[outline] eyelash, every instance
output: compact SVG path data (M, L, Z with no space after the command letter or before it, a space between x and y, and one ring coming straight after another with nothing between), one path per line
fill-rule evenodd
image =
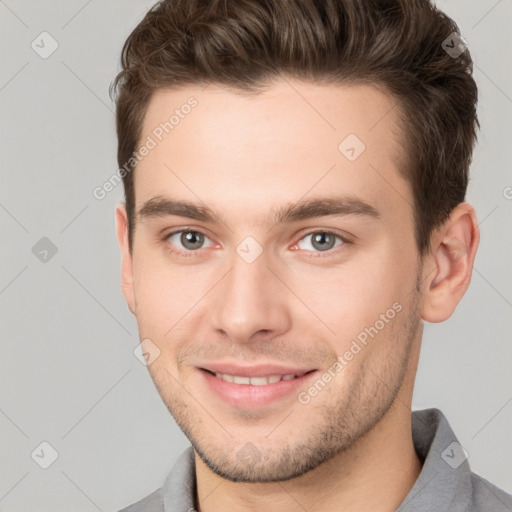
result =
M325 255L320 252L313 252L308 258L322 258L329 257L339 252L339 250L343 250L344 246L351 245L355 243L335 232L327 229L323 230L315 230L304 234L298 241L299 242L308 236L319 234L326 234L339 239L344 243L328 250ZM171 232L164 236L163 241L166 242L166 248L173 254L183 258L190 258L195 256L195 253L201 252L201 249L184 251L179 249L171 249L171 244L167 242L171 236L179 233L190 232L203 235L207 238L209 238L206 234L199 230L186 228Z

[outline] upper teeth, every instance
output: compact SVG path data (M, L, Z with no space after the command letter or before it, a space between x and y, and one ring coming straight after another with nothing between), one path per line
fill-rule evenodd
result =
M265 385L275 383L281 380L291 380L304 374L300 374L274 375L266 377L257 377L235 376L227 374L216 372L215 376L224 380L230 382L237 384L258 385Z

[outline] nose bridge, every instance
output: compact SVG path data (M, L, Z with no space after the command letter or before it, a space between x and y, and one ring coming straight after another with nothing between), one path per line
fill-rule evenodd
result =
M213 315L213 326L223 331L232 339L240 342L249 341L253 335L259 331L281 331L288 327L289 317L285 302L283 287L267 267L271 265L266 253L259 249L250 240L239 244L231 260L231 270L223 280L216 296Z

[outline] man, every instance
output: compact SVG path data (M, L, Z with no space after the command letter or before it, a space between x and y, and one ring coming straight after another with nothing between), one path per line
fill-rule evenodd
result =
M128 306L136 317L149 372L162 399L192 445L177 462L161 488L124 511L195 511L449 511L512 510L512 497L470 471L466 456L443 414L438 409L410 412L424 321L441 322L450 317L468 287L480 235L473 207L464 201L477 124L477 90L471 74L472 61L454 23L426 0L365 1L337 0L164 0L152 8L124 44L121 73L116 77L118 156L127 201L116 210L122 258L122 287Z

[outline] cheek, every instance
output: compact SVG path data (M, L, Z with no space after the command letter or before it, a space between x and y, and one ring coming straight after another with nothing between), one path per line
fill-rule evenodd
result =
M303 279L295 281L297 294L303 297L309 308L315 315L308 315L307 327L318 333L325 333L325 338L336 357L342 356L343 373L345 377L339 381L354 379L364 361L388 359L395 353L404 328L403 324L410 291L414 287L415 275L412 266L409 270L396 261L392 253L383 251L374 261L366 260L363 264L322 270L310 275L303 273ZM298 322L304 322L304 318L300 319L296 318Z
M315 267L306 268L290 277L290 286L314 314L306 317L319 323L323 323L331 328L331 333L338 340L346 340L356 335L366 327L372 325L398 301L405 296L408 285L404 279L404 274L392 258L381 256L372 261L368 258L359 263L353 262L335 267L325 268Z
M148 331L147 335L151 334L162 339L168 332L186 313L197 299L199 292L197 279L189 279L187 273L180 269L170 267L145 259L134 268L135 278L134 286L137 309L136 314L141 333Z

